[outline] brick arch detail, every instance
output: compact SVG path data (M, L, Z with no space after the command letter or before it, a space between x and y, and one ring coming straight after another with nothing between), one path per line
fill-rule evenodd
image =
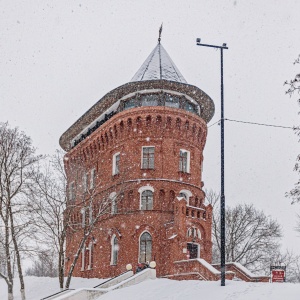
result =
M145 232L149 232L149 234L153 237L151 238L157 239L159 235L159 234L156 229L152 226L148 224L143 224L138 227L140 228L136 228L134 233L133 236L134 237L139 239L142 233Z

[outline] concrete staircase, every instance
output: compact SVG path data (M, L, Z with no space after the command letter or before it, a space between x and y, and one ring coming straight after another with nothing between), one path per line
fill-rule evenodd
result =
M193 259L177 261L174 262L175 270L174 274L163 276L165 278L177 280L198 280L211 281L215 281L219 280L221 275L220 271L203 259L197 258L198 259ZM234 278L234 273L229 270L226 274L226 279L230 280Z
M133 271L129 271L122 274L106 281L103 283L93 288L83 288L72 290L66 290L51 296L42 299L49 300L91 300L96 299L102 295L110 291L121 288L133 285L141 282L148 279L156 279L156 270L154 269L148 268L134 275Z

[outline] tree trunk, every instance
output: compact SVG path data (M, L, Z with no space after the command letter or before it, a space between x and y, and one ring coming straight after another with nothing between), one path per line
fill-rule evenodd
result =
M14 296L13 298L13 284L8 283L8 300L13 300Z
M84 236L82 240L81 241L80 245L77 250L72 263L69 271L68 274L65 288L69 288L71 281L72 275L76 264L79 257L79 255L85 243L88 236L87 234L84 234Z
M59 245L59 251L58 256L59 254L58 268L58 272L60 289L62 290L64 286L64 269L65 265L64 252L64 237L62 234L61 239Z
M13 278L11 262L11 258L9 244L9 239L10 235L9 233L8 218L8 214L7 216L6 214L7 218L5 218L5 252L6 256L7 274L7 278L6 282L8 287L8 300L12 300L13 298Z
M20 254L18 244L16 239L15 230L12 211L11 206L9 206L9 211L11 227L11 233L12 239L14 246L17 262L17 266L20 284L21 299L24 300L26 299L25 294L25 287L23 275L22 270Z

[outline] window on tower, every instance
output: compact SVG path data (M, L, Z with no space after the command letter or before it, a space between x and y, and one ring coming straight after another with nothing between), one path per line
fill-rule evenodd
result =
M140 246L139 261L142 263L146 263L148 260L148 262L152 260L152 239L151 235L147 232L144 232L140 237Z
M113 265L117 265L118 258L119 246L117 237L114 234L111 240L111 263L109 264Z
M177 96L170 94L166 94L165 97L165 106L176 108L179 108L180 106L180 98Z
M152 210L153 206L153 192L150 190L144 190L141 195L141 210Z
M95 176L96 174L95 169L93 169L91 170L90 183L90 189L93 189L95 186Z
M112 174L115 175L120 173L120 153L115 153L113 156L113 165Z
M88 189L88 174L86 173L83 174L83 180L82 178L83 182L83 190L85 193Z
M74 201L75 199L75 183L73 182L71 182L69 186L69 199L70 201Z
M154 169L154 153L155 147L151 146L149 147L147 146L142 148L142 169Z
M185 173L189 173L190 171L190 152L186 150L180 149L179 160L179 171Z

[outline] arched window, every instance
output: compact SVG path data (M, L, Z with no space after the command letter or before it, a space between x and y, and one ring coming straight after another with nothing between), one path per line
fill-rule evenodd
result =
M201 233L199 229L195 227L190 227L189 229L188 227L187 233L187 237L189 237L201 239Z
M181 192L179 195L179 197L183 197L187 202L188 199L188 195L187 197L186 193Z
M109 264L114 265L118 264L117 263L118 257L119 246L117 237L114 234L111 240L111 263Z
M90 270L93 268L93 242L90 242L88 248L88 263L89 261L87 269Z
M151 210L153 207L153 192L150 190L146 190L142 192L141 197L141 210Z
M184 190L186 189L182 190L181 190L179 194L179 197L183 197L187 202L187 205L191 205L189 203L190 197L191 197L193 196L191 192L188 190Z
M144 232L140 237L140 249L139 262L144 263L148 261L150 262L152 259L152 239L151 235L147 232Z

